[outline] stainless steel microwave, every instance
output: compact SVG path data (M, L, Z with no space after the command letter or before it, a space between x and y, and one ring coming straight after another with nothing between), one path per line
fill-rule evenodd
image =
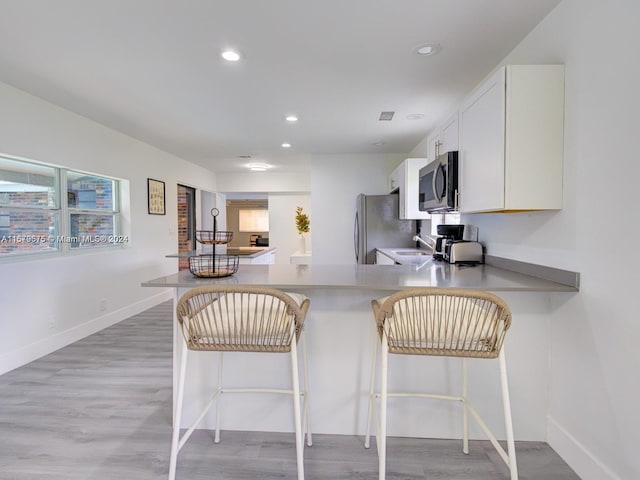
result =
M419 170L419 210L433 213L438 212L458 211L458 151L451 151L441 155L424 167Z

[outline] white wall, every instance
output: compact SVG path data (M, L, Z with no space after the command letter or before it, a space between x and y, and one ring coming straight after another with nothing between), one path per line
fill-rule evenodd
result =
M269 208L270 240L270 246L277 246L276 255L276 264L286 264L290 263L290 255L300 250L299 236L295 224L296 207L300 206L309 217L310 221L310 233L315 229L313 212L311 210L311 195L307 193L305 194L289 193L271 193L268 197ZM312 251L311 234L305 234L307 250Z
M504 64L565 63L566 82L564 195L562 212L463 216L462 222L479 225L481 238L490 254L580 271L582 284L579 294L554 298L551 321L551 379L548 433L549 444L586 480L640 478L640 457L635 453L640 441L640 415L637 407L640 394L640 324L638 317L640 302L637 292L640 257L631 245L639 235L635 175L639 174L638 155L640 148L640 65L637 48L640 43L640 3L636 0L565 0L506 58Z
M0 85L0 152L128 180L131 194L131 229L129 246L120 250L77 254L0 263L0 303L2 307L2 320L0 324L0 373L5 372L145 309L168 297L169 291L140 287L141 282L177 271L177 260L163 258L167 254L177 251L177 182L215 191L215 176L208 171L1 83ZM147 177L166 181L166 216L147 215ZM106 299L106 311L100 311L99 302ZM55 328L48 328L51 321L55 322Z
M346 154L342 155L319 155L311 158L311 204L313 215L311 233L313 244L313 264L355 264L353 237L354 219L357 195L361 193L368 194L382 194L387 193L389 173L406 157L402 155L366 155Z
M226 173L219 173L217 176L217 184L219 192L234 192L245 193L254 192L258 193L279 192L308 192L311 187L309 172L284 172L270 171L268 172Z

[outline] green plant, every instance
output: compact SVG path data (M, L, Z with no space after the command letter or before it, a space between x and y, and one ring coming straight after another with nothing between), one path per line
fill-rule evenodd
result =
M297 230L299 234L308 233L310 229L310 223L309 216L303 212L302 207L297 207L296 212L295 221Z

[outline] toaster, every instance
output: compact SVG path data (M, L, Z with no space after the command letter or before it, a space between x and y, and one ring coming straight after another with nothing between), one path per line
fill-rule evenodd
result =
M479 242L467 241L453 241L447 243L443 257L443 259L449 263L483 263L483 250L482 246Z

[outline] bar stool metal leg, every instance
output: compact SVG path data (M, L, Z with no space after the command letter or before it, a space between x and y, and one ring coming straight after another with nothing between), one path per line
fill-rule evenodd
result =
M298 480L304 480L303 452L304 446L301 421L300 396L298 364L297 359L297 349L295 341L291 343L291 356L293 395L294 421L295 434Z
M375 406L375 391L374 393L376 368L377 352L379 340L377 330L374 329L373 337L371 369L370 372L370 383L369 396L365 435L365 441L364 445L366 449L370 448L370 432L372 417Z
M218 371L216 396L216 413L214 443L220 443L220 425L221 409L220 402L221 404L222 384L223 360L223 352L219 352L218 357Z
M301 334L303 361L303 386L304 390L303 397L303 409L302 416L304 419L306 432L307 444L310 448L312 445L312 436L309 418L309 410L308 367L307 354L306 335L303 327Z
M381 384L380 417L380 432L377 439L379 460L379 480L384 480L386 473L386 439L387 417L387 406L388 368L388 347L386 334L384 334L382 339L381 358Z
M462 358L462 398L463 420L463 454L469 454L468 431L468 419L467 396L467 363L465 358Z
M170 457L169 480L174 480L176 471L177 461L177 456L179 448L179 438L181 418L186 370L188 350L185 344L181 356L181 361L178 385L178 389L174 416L172 440Z
M500 353L499 358L500 376L502 392L506 435L507 439L508 461L508 465L510 470L511 480L518 480L518 476L513 429L509 394L505 355L503 349Z

